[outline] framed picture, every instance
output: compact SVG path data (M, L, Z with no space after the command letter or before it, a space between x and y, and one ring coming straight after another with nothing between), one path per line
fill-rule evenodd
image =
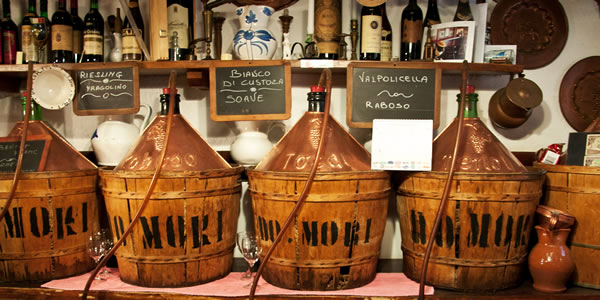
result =
M443 62L461 62L465 60L472 63L473 53L473 49L475 34L475 21L459 21L457 22L449 22L433 25L431 27L430 33L433 45L434 45L434 61ZM424 31L423 41L427 41L427 30Z
M484 59L483 63L499 63L516 64L517 45L486 45L485 48Z

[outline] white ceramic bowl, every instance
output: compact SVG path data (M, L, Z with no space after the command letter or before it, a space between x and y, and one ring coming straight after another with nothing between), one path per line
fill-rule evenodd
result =
M63 108L71 102L75 94L75 86L73 78L64 70L60 68L52 66L47 66L35 71L32 77L33 81L32 88L32 98L41 106L46 109L57 110Z

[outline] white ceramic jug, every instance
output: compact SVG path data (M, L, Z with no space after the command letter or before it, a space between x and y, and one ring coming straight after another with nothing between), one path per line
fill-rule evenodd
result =
M268 134L270 132L277 127L285 133L285 126L282 122L264 123L260 121L236 121L235 123L238 133L235 141L231 145L230 152L232 159L242 166L253 166L259 163L266 154L270 151L273 146ZM265 127L264 124L269 124L265 134L262 127Z
M118 117L112 116L107 116L107 120L100 124L94 133L91 140L92 147L97 159L98 165L107 166L116 166L123 158L148 124L152 113L151 106L143 104L139 106L146 109L143 120L139 128L133 124L118 120Z

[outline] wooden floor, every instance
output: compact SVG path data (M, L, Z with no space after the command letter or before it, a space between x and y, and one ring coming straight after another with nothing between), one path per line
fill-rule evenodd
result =
M532 289L530 279L517 288L501 291L482 293L467 293L436 289L435 294L425 298L428 299L485 299L489 300L512 299L529 299L544 300L559 299L563 300L600 299L600 290L577 287L570 287L566 292L559 294L547 294L538 292ZM0 288L0 299L29 299L62 300L81 299L81 292L39 288L40 284L22 284L18 287L5 283ZM172 294L123 292L93 291L88 295L88 299L127 300L134 299L159 300L170 299L177 300L244 299L248 297L233 297L221 298ZM308 298L313 300L363 299L376 300L417 299L413 296L399 297L379 297L375 295L368 297L357 296L353 297L345 296L285 296L270 295L257 297L254 299L304 299ZM402 263L400 259L380 260L378 267L378 272L402 272ZM245 271L246 265L242 259L236 258L234 264L233 271L241 272Z

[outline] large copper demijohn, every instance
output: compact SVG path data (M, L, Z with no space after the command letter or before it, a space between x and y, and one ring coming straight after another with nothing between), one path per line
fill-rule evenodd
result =
M179 112L177 94L168 145L165 145L169 89L164 89L161 97L162 111L144 132L130 151L114 170L101 170L103 192L115 243L119 239L145 198L162 150L167 147L165 158L160 176L138 223L116 253L121 280L132 284L151 287L182 287L207 282L226 276L231 270L240 202L240 181L241 167L233 168L199 135Z
M457 141L459 119L455 118L433 142L432 172L403 173L397 193L397 206L402 233L403 271L409 278L418 281L421 276L426 247L448 178L455 142L459 144L454 173L451 179L445 211L441 211L441 224L434 240L426 276L425 282L436 287L467 291L471 290L488 291L512 287L519 284L527 255L529 236L534 221L533 216L541 194L544 172L526 169L507 148L502 145L477 116L477 97L472 86L467 86L461 139Z
M281 233L283 238L264 267L263 278L271 284L284 288L302 290L332 290L354 288L369 283L374 277L386 220L390 186L389 176L385 171L370 171L370 154L332 117L328 122L322 154L317 171L307 197L290 230ZM261 262L293 208L307 182L309 171L314 164L324 118L321 102L325 100L324 87L314 86L309 94L309 106L313 111L306 112L300 119L255 168L248 171L249 183L253 207L256 235L263 250Z

